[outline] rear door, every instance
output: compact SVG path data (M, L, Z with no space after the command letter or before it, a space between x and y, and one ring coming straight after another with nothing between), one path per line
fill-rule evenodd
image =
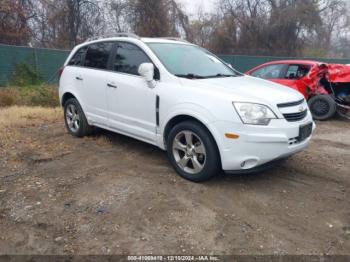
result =
M123 42L116 42L115 49L111 64L111 71L108 75L107 92L107 99L109 124L112 128L145 141L155 143L156 133L156 88L151 88L143 77L138 74L139 65L143 63L152 63L149 57L137 46L131 43Z
M84 58L88 47L84 46L77 50L65 67L64 72L64 78L60 78L60 81L64 81L65 82L61 84L70 92L72 92L78 95L79 100L82 106L83 106L83 101L80 101L80 98L82 90L81 71L84 62Z
M304 79L309 72L311 68L311 66L302 64L289 64L284 74L284 77L278 81L279 83L290 87L302 93L305 97L307 96L306 87L307 87L305 82Z
M81 81L81 97L84 108L85 114L91 124L107 125L108 123L107 115L106 92L108 71L107 71L113 46L113 42L100 42L89 45L84 60L84 67L82 67L79 73L76 77L77 81Z

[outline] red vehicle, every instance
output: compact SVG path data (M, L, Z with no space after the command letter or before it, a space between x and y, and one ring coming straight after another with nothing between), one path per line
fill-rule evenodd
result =
M301 60L284 60L282 61L276 61L265 63L250 70L245 74L265 79L290 87L302 93L307 101L314 118L318 120L325 120L331 118L337 112L343 116L350 118L350 66L337 64L328 64L315 61Z

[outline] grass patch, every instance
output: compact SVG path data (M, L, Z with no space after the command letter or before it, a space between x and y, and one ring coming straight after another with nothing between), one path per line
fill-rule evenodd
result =
M41 123L52 123L62 119L62 109L58 107L54 108L37 107L19 106L14 106L10 107L7 107L0 110L0 129L9 128L16 128L21 127L34 126Z
M22 106L32 106L51 107L55 107L59 106L58 92L57 88L53 86L43 85L35 85L33 86L26 86L22 87L14 86L0 88L0 107L7 107L15 105Z
M56 122L62 119L62 109L58 107L55 108L41 107L13 106L0 109L0 146L5 149L7 149L13 145L17 141L19 136L17 128L21 128L31 126L33 126L44 123L47 124Z

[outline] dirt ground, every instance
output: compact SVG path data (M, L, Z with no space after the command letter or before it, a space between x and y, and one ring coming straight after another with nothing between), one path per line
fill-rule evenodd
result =
M152 146L121 135L105 132L83 139L74 138L67 134L59 112L51 119L36 119L25 124L2 128L3 143L0 152L0 254L225 254L350 254L350 122L340 119L324 122L317 122L317 132L307 150L294 156L274 169L254 175L221 175L203 184L192 183L178 177L169 164L164 152Z

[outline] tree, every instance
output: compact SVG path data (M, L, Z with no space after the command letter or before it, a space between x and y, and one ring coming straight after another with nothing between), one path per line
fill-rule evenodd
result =
M31 17L31 15L28 11L27 6L28 3L26 1L14 0L2 0L0 7L0 43L15 45L26 45L31 37L31 30L29 26L28 21Z
M221 0L220 2L222 17L231 20L231 24L237 24L237 48L239 51L247 54L252 53L264 55L288 55L293 56L299 54L304 42L303 34L315 30L316 24L321 22L315 1L311 0Z
M98 0L64 0L60 1L48 0L38 0L36 7L36 14L32 22L32 27L35 33L34 38L37 44L47 47L64 48L71 48L79 43L96 34L102 31L102 24L101 9Z
M168 7L166 1L160 0L149 0L145 1L141 0L130 1L130 11L129 22L132 28L135 33L141 36L156 37L168 36L171 27L169 18Z
M127 0L108 0L110 1L106 2L105 9L107 10L108 14L106 19L108 24L110 28L106 30L117 32L126 32L131 30L130 28L130 24L128 23L128 19L130 8L129 1Z
M125 0L127 1L119 0L112 0L110 5L112 8L114 21L118 21L118 26L114 27L119 30L126 28L141 36L156 37L179 36L183 33L186 37L190 37L189 24L188 16L184 12L181 5L176 0Z
M189 16L178 0L32 0L2 0L0 7L0 43L23 45L32 44L36 46L69 49L90 37L115 32L133 32L141 36L158 37L164 37L168 36L181 37L221 54L271 55L290 56L311 55L341 57L349 56L350 24L349 1L343 0L217 0L216 8L210 13L205 13L199 9L196 15Z

